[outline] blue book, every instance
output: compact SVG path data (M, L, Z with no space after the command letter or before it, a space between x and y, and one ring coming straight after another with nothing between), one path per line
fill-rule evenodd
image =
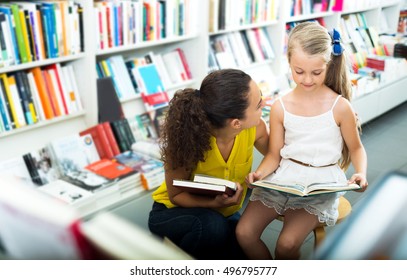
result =
M114 18L115 37L114 38L114 46L118 46L120 45L119 42L119 24L118 7L114 4L113 10Z
M150 94L158 93L163 92L165 91L162 82L155 64L149 64L147 65L143 65L136 68L138 71L144 85L145 90L145 94L149 95Z
M8 20L10 27L10 31L13 47L13 51L15 55L15 64L19 64L21 63L20 54L19 52L17 40L15 32L15 27L13 23L14 22L12 16L11 8L9 7L4 6L0 6L0 12L4 13L8 19Z
M43 32L43 38L45 46L46 56L48 58L52 58L51 50L52 36L49 30L50 28L48 23L48 19L49 13L46 11L50 9L42 6L40 10L41 12L41 17Z
M49 52L50 58L55 58L59 57L58 45L58 41L56 29L56 20L55 15L54 4L52 3L42 3L43 7L42 5L43 18L45 22L47 38L49 40L47 46L49 46Z

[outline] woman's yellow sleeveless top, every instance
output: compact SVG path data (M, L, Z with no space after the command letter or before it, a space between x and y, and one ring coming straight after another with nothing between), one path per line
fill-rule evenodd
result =
M253 152L256 133L256 127L255 127L241 131L236 137L233 148L227 162L225 162L217 146L215 137L211 137L210 142L211 150L207 151L205 157L206 160L199 162L195 171L193 172L192 177L196 174L204 174L215 177L222 178L235 182L239 182L244 189L242 202L238 205L216 209L226 217L231 215L238 211L242 206L245 197L247 192L247 187L245 181L245 177L251 170L253 158ZM165 180L162 184L152 195L154 201L164 204L167 208L178 207L170 202L168 194Z

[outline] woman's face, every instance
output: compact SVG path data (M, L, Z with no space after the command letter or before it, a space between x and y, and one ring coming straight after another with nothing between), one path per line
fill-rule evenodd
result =
M265 102L262 97L262 94L259 88L256 83L252 80L251 82L250 80L250 88L248 96L249 101L249 105L245 113L245 118L241 120L243 129L250 128L259 124L261 117L262 113L262 109L265 105Z

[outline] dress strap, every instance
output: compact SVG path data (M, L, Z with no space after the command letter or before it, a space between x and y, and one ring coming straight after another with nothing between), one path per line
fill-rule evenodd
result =
M331 108L331 110L333 110L338 101L342 96L340 95L338 95Z
M279 100L284 111L286 111L284 104L281 97L277 99Z

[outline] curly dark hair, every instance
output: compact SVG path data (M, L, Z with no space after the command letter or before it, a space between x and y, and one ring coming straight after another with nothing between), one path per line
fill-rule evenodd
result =
M227 119L243 119L245 116L245 111L249 105L248 96L251 78L249 75L242 71L234 69L224 69L212 72L205 77L201 85L200 90L189 88L177 91L174 95L170 102L166 117L162 125L162 133L160 137L161 151L162 159L165 164L166 168L176 169L181 167L188 171L192 171L196 166L199 161L204 161L205 152L210 150L210 139L212 130L225 127Z

